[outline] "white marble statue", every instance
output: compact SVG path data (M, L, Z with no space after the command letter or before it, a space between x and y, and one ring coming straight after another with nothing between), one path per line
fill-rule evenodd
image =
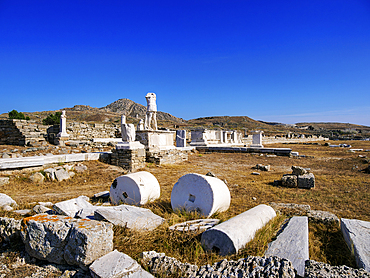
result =
M121 117L121 130L122 140L125 142L134 142L136 134L135 133L135 128L133 124L126 124L126 118L123 114Z
M137 130L140 131L144 130L144 120L142 119L140 119L139 124L137 126Z
M147 130L157 130L157 121L156 116L157 108L156 101L156 97L155 93L151 92L148 92L146 96L147 105L147 109L144 127L146 131Z
M56 135L59 137L69 137L69 135L66 131L66 113L64 109L62 112L62 114L60 120L60 132Z

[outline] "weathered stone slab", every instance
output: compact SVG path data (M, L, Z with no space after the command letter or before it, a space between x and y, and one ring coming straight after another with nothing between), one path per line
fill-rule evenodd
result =
M75 217L78 212L83 209L93 209L94 207L93 205L88 202L89 198L85 196L80 196L80 197L73 199L60 202L53 205L53 209L59 214L71 217Z
M152 230L163 223L166 220L147 209L141 208L133 206L125 205L119 205L121 206L110 207L106 207L96 208L94 216L96 220L105 220L115 225L126 227L131 229L144 230Z
M42 173L37 172L35 173L30 176L30 180L34 183L43 183L45 178L44 175L40 174Z
M214 226L219 223L220 219L196 219L198 220L193 220L180 223L173 225L169 227L170 230L186 232L189 231L204 231Z
M127 255L116 250L115 250L98 259L89 267L92 278L114 278L125 277L129 278L132 277L153 278L155 277L143 269L137 262Z
M12 198L5 194L1 193L0 194L0 208L2 208L3 210L4 207L9 206L13 207L17 206L17 204Z
M293 166L291 167L292 171L292 174L295 175L300 176L298 175L303 175L307 174L307 170L305 168L298 166Z
M309 259L309 253L308 230L308 218L305 216L295 216L290 219L287 225L284 229L278 236L276 240L271 243L268 249L265 254L265 256L276 256L290 260L297 271L297 274L304 277L305 265L305 261Z
M338 217L334 214L327 211L311 210L310 210L307 215L308 216L310 221L322 223L327 224L335 224L339 225L339 221Z
M230 219L202 233L201 242L204 249L218 251L221 256L235 253L240 249L244 247L248 242L254 238L256 232L276 216L274 209L267 205L261 204Z
M370 222L366 221L363 221L355 219L349 219L341 218L341 229L345 240L351 252L355 257L358 268L364 268L365 270L370 272Z
M55 169L53 168L47 168L49 169L45 169L44 171L48 180L53 181L55 181Z
M24 168L31 167L42 166L46 164L56 163L60 163L73 162L91 160L99 160L101 153L80 153L78 154L65 154L61 155L37 156L28 157L12 158L0 159L0 169L9 169Z
M113 234L112 225L108 223L91 220L82 219L74 219L69 217L44 214L40 214L23 219L22 224L21 236L25 246L25 248L29 255L39 259L59 264L64 264L77 265L84 269L90 264L98 258L112 251L113 247Z
M70 178L70 174L64 169L59 169L55 171L55 176L58 181L61 181L66 180Z
M297 177L297 184L298 188L302 188L307 189L314 188L315 186L315 177L313 173L307 173L309 174L299 175Z

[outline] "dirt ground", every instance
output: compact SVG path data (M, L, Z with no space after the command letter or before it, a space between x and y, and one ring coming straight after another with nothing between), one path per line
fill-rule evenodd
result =
M370 222L370 174L360 171L369 166L370 152L370 141L332 141L331 144L350 143L352 148L364 150L352 152L347 148L342 148L325 146L323 141L316 144L291 144L267 145L267 147L288 147L297 152L302 156L298 158L279 156L273 157L257 154L227 153L191 153L188 161L175 165L160 165L148 164L142 170L150 172L156 177L161 187L161 197L153 203L143 206L168 220L167 225L183 221L184 217L176 215L171 208L170 198L172 187L181 176L190 173L206 174L210 171L217 177L226 182L231 194L231 204L228 211L216 215L222 222L259 204L267 204L271 202L304 204L311 205L310 209L328 211L336 215L340 218L354 218ZM61 182L46 181L41 184L34 184L28 178L33 170L21 171L14 171L10 176L10 183L0 187L0 192L9 195L18 203L20 208L31 208L39 201L50 201L54 203L83 195L90 197L99 192L109 190L112 181L123 173L121 168L96 161L83 162L89 169L82 173L77 173L72 179ZM332 244L343 244L344 240L336 239L341 236L338 228L331 229L310 224L310 259L336 264L345 264L353 266L353 260L347 256L339 260L335 258L337 253L344 253ZM315 188L308 190L304 189L279 187L273 185L274 180L280 180L283 174L291 173L292 165L308 168L315 176L316 181ZM153 245L144 243L137 249L132 249L122 246L130 234L116 229L115 238L122 236L121 244L115 240L115 247L121 251L125 251L134 258L138 258L139 249L147 252ZM174 252L169 254L166 248L158 247L167 254L193 263L202 263L221 258L216 256L204 258L200 250L201 255L192 255L190 259L181 252ZM253 175L257 170L251 168L257 164L270 165L272 170L265 172L259 171L260 175ZM0 212L0 216L4 216L20 218L20 216L10 212ZM258 256L265 250L267 243L263 242L264 248L258 248ZM5 146L10 150L15 146ZM197 216L187 216L188 220Z

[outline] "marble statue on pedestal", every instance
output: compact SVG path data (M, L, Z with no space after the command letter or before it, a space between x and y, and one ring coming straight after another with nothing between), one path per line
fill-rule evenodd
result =
M157 109L156 101L156 97L155 93L151 92L148 92L146 96L147 105L147 109L144 127L146 131L147 130L157 130L157 121L156 117Z

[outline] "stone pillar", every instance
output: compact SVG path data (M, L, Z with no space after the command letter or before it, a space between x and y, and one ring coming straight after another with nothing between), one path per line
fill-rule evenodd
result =
M252 131L253 136L252 143L250 146L251 147L256 147L263 148L262 141L262 135L263 131Z
M177 130L176 133L176 147L186 147L186 130Z

